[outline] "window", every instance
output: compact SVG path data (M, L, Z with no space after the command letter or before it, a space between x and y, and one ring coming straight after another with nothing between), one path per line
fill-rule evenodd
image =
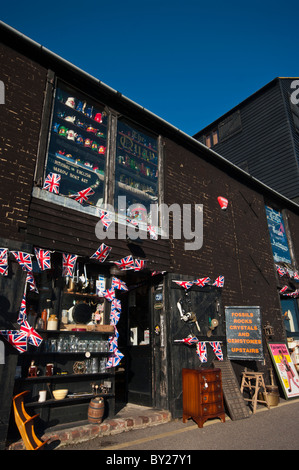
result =
M125 214L140 221L146 221L147 214L150 209L150 205L156 203L158 199L158 143L157 139L144 131L132 126L127 122L122 121L118 121L117 132L115 178L116 178L115 193L115 203L116 205L118 196L125 196L127 209L130 205L129 213Z
M205 139L205 145L209 148L210 148L215 145L219 142L219 136L218 131L217 129L213 129L210 134L206 135L204 139Z
M242 131L241 115L240 111L236 111L221 122L220 122L218 127L219 133L219 140L222 141L228 139L237 133Z
M59 190L50 195L36 188L35 195L50 201L93 214L98 215L97 208L105 207L106 203L114 201L115 211L118 215L118 221L124 221L128 217L132 217L138 221L151 222L150 213L151 205L158 203L158 137L122 118L117 121L117 128L116 137L108 132L108 123L112 115L103 105L93 102L91 98L65 84L59 83L55 93L47 159L45 166L44 184L50 173L59 175ZM121 208L119 208L119 196L123 196ZM108 167L109 171L105 179L105 171Z
M60 174L59 195L73 198L80 192L90 189L82 199L78 200L79 203L87 205L101 206L103 202L107 143L107 116L102 106L93 103L90 99L78 92L61 84L56 90L49 145L45 177L51 173Z

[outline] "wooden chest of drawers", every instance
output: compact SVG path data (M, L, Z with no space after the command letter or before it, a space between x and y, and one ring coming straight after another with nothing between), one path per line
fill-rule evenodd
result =
M198 425L198 427L202 428L205 421L211 418L219 417L223 423L225 420L225 414L223 400L223 396L221 376L221 370L216 368L214 369L203 369L199 370L191 369L182 369L183 401L183 420L184 424L191 417Z

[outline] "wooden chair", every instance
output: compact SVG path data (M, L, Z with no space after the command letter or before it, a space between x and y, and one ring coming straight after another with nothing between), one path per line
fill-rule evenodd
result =
M42 441L38 439L35 433L34 428L34 422L35 418L39 416L38 414L33 416L28 415L25 409L24 402L24 396L29 393L29 391L25 391L13 397L13 405L15 420L17 426L23 441L27 450L38 450L43 449L47 441Z

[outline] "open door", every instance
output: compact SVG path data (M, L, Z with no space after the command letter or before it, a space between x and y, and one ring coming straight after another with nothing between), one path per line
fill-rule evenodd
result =
M116 369L116 410L118 410L127 403L132 403L145 406L152 406L152 384L151 321L150 286L151 284L147 283L129 291L122 299L122 314L118 324L119 338L119 349L125 356L121 363L121 367Z

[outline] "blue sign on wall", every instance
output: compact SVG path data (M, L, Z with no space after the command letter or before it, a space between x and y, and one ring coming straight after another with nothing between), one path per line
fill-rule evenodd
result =
M266 213L271 242L274 260L276 262L282 262L291 263L291 257L288 244L283 218L281 213L276 211L270 207L266 206Z

